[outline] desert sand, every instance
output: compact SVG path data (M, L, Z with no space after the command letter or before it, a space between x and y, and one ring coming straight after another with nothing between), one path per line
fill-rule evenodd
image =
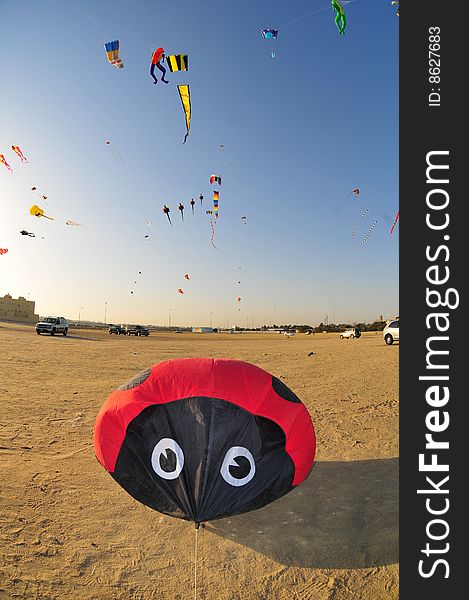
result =
M3 480L0 498L0 598L55 599L194 599L218 600L311 599L353 599L374 600L398 598L398 345L385 346L381 333L367 333L357 340L340 340L337 334L296 335L293 339L273 333L209 334L152 334L147 338L111 336L106 332L75 330L67 337L36 336L34 328L0 322L0 466ZM280 378L306 403L317 433L316 465L307 480L289 494L258 511L209 523L198 531L196 590L194 565L195 525L159 514L134 500L99 465L93 451L93 426L96 415L110 392L141 370L165 359L192 356L229 357L250 361Z

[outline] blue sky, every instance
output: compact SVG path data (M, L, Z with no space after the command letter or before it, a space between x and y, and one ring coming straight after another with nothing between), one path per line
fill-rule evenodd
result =
M327 313L330 322L369 320L398 313L398 225L390 239L389 231L398 207L398 18L387 0L358 0L344 5L348 20L345 36L338 34L329 0L292 1L264 0L180 2L19 0L13 3L1 2L0 38L2 42L1 75L3 98L0 120L0 150L14 170L13 176L0 164L0 246L10 250L0 258L0 294L31 296L40 314L61 314L75 320L81 306L81 319L103 320L106 302L107 321L166 324L171 310L172 324L259 325L275 321L320 323ZM167 73L170 84L153 84L148 71L152 51L161 45L168 54L186 53L189 57L189 72ZM212 208L211 172L222 176L214 250L207 210ZM185 123L176 85L189 83L192 102L191 132L184 145ZM124 70L108 64L103 42L119 38ZM54 221L30 217L29 207L36 202ZM264 40L260 28L280 28L277 40ZM18 144L30 162L22 165L10 148ZM357 251L357 245L375 220L379 220L367 242ZM353 226L367 207L369 211L352 240ZM162 212L163 203L171 207L172 228ZM125 162L119 164L105 140L109 140ZM42 204L30 189L34 185L48 200ZM21 228L36 233L35 239L19 235ZM181 201L186 208L183 223L177 207ZM82 224L82 228L66 226L66 218ZM349 194L356 186L361 190L359 198ZM197 200L193 216L188 202Z

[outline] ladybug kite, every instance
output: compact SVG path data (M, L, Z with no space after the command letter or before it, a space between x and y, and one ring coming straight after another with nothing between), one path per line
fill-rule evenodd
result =
M315 433L309 413L297 396L277 378L254 365L238 360L202 358L186 358L165 361L143 371L111 394L99 412L94 425L94 448L98 461L129 494L142 503L164 514L199 523L261 508L286 494L303 481L312 469L315 452Z

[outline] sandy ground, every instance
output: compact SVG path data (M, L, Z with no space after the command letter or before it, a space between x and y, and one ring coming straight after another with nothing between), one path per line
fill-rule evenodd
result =
M0 598L55 599L194 599L194 567L195 527L190 523L164 516L138 503L113 481L94 458L92 433L95 416L110 392L139 371L166 358L197 356L230 357L250 361L279 377L305 402L315 425L318 442L315 468L307 480L292 492L261 510L209 523L198 531L197 599L223 600L306 599L398 599L398 345L385 346L381 334L366 334L358 340L340 340L336 334L297 335L291 338L276 334L153 334L147 338L111 336L104 332L77 330L68 337L37 336L31 327L0 323L0 466L2 477L0 500Z

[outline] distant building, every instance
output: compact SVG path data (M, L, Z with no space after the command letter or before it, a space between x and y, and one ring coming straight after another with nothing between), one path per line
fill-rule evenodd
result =
M7 294L0 298L0 320L4 320L15 321L25 323L36 323L39 319L39 315L34 313L35 307L35 302L27 300L23 297L19 296L16 300L9 294Z
M214 330L213 327L192 327L192 332L199 333L213 333Z

